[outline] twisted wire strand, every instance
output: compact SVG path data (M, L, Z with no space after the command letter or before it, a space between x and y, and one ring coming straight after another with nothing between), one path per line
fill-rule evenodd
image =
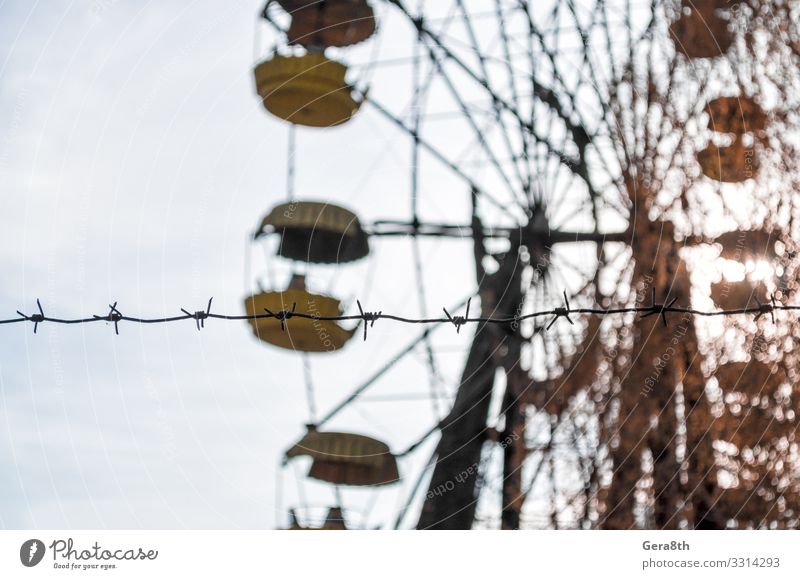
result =
M37 298L38 313L27 314L17 311L17 318L0 319L0 325L28 322L34 324L34 332L42 322L71 325L101 322L114 323L118 334L118 325L123 322L146 324L176 323L188 320L194 321L198 330L205 328L205 321L209 319L228 321L253 321L263 319L276 319L287 327L293 317L315 321L362 321L365 325L364 340L367 336L366 329L372 327L376 321L387 320L401 323L422 325L451 324L458 330L466 324L483 324L516 325L523 321L545 317L553 317L548 327L562 317L572 324L571 315L584 314L603 316L626 314L639 314L643 317L659 315L667 326L667 316L671 314L685 314L701 317L752 315L757 319L764 315L769 315L775 323L774 313L781 311L789 312L800 311L800 305L778 303L773 296L769 303L739 308L708 311L677 305L675 300L658 303L654 296L651 305L610 308L592 307L572 308L565 296L565 305L525 314L510 316L469 316L469 305L465 316L452 315L443 307L444 317L415 318L379 311L375 312L362 309L359 301L359 313L346 315L326 316L297 310L294 303L292 309L275 312L267 311L257 314L227 314L211 312L211 299L206 310L191 312L181 307L181 315L147 318L122 314L117 308L117 304L110 305L109 314L78 318L63 318L46 315Z

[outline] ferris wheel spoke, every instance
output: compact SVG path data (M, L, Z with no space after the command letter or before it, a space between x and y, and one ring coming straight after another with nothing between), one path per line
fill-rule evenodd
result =
M571 271L575 274L580 277L581 280L591 280L593 272L590 273L580 269L569 259L559 260L560 266ZM572 287L558 269L558 265L554 263L553 271L558 273L558 274L561 279L562 287L567 288ZM582 286L576 291L571 290L567 291L571 298L577 297L585 291L586 285Z
M567 4L574 17L575 21L583 47L583 57L580 77L583 77L582 72L584 68L588 70L590 83L594 86L597 98L597 105L600 109L599 118L601 125L594 128L590 141L595 144L604 129L607 135L612 135L615 127L609 118L610 108L608 96L610 92L607 88L609 84L608 79L601 79L592 55L592 51L588 41L598 21L595 19L600 17L600 13L594 12L592 21L586 29L581 27L574 0L570 0ZM573 108L579 116L581 107L576 106L573 97ZM562 83L562 87L571 95L579 92L578 90L570 91Z
M585 164L586 148L592 141L587 129L587 124L583 119L576 101L576 95L579 91L575 89L570 90L565 82L554 52L547 45L544 35L536 25L530 10L530 4L520 2L526 16L531 37L537 39L540 49L547 57L552 68L551 73L556 86L561 88L557 95L555 90L536 78L534 71L530 73L534 86L534 96L556 114L572 137L572 142L579 148L579 158ZM561 102L558 95L565 95L570 104L568 111ZM582 39L585 33L580 28L576 18L576 27ZM579 123L574 123L570 117L575 114L579 119ZM530 56L531 62L535 61L535 56L532 51ZM595 77L593 82L596 87L600 86ZM605 119L605 115L600 115L601 120Z
M688 136L684 130L679 135L678 139L667 158L667 162L663 174L663 178L654 180L653 188L657 191L661 189L665 180L672 170L677 167L678 162L683 160L683 147ZM708 88L708 77L701 80L697 88L697 103L704 103L706 99L702 97ZM661 142L664 132L669 131L667 124L671 121L673 123L679 120L673 117L662 124L662 132L657 139ZM670 83L667 95L668 99L675 84L676 83ZM675 111L675 115L680 114Z
M555 87L559 89L558 94L566 97L570 104L570 108L567 112L559 102L553 87L547 88L543 85L538 86L538 98L548 106L553 105L556 113L567 122L571 122L569 118L572 114L576 115L580 120L573 131L573 135L582 128L587 126L576 100L576 95L579 91L574 88L568 87L564 79L554 51L547 46L547 42L543 33L536 24L530 11L530 4L520 1L520 4L526 15L531 39L536 39L540 50L547 58L552 69L551 73L555 82ZM529 50L531 51L530 58L532 63L536 57L531 46ZM594 78L594 85L598 91L601 84ZM577 24L579 34L583 39L584 33ZM606 120L602 115L600 120Z
M317 422L316 426L320 427L327 423L346 408L361 395L416 348L419 343L440 326L434 325L426 328L404 348L396 354L356 388L346 397L330 410ZM450 309L454 311L463 307L467 302L471 297L463 300L458 304Z
M519 110L495 92L492 88L484 83L479 75L451 50L439 35L424 26L424 22L414 18L404 5L401 0L386 0L398 7L401 11L415 26L419 31L430 39L438 49L442 51L443 55L454 63L474 81L481 89L486 91L497 105L514 116L523 131L528 131L537 142L541 142L548 150L552 154L558 157L565 165L583 178L592 191L594 190L584 161L570 156L563 151L556 150L548 139L537 131L535 126L527 121L521 114ZM566 117L565 121L570 129L574 130L575 126ZM432 51L430 45L427 50Z
M473 132L476 140L479 144L488 158L498 175L505 184L513 197L519 194L519 188L513 184L500 163L493 149L486 140L485 134L481 127L479 127L471 111L459 93L449 74L445 70L440 60L433 50L430 50L431 59L433 66L437 69L451 96L456 102L460 108L466 120ZM509 150L510 154L514 154L513 150Z
M460 154L456 156L455 163L460 166L473 164L479 168L486 164L481 162L469 163L469 157L475 153L476 143L479 144L479 138L485 138L496 132L504 132L504 127L496 122L493 118L488 118L483 127L478 127L477 133L483 137L476 137L475 140L465 144ZM526 205L526 200L522 192L524 188L522 184L518 187L508 183L508 190L512 200L516 207L524 209ZM512 157L507 161L510 163L516 163L516 158ZM497 166L497 162L488 161L488 163Z
M422 486L422 484L429 472L435 463L436 457L436 453L434 452L423 466L408 493L406 500L398 511L398 513L394 523L393 530L399 530L411 505Z
M412 100L412 124L414 133L419 135L422 109L421 101L431 85L430 80L434 73L433 67L429 73L429 81L423 84L421 80L419 45L415 49L412 74L414 86ZM438 420L441 414L438 388L440 380L440 376L430 336L426 334L423 339L423 344L425 349L433 415ZM419 248L419 237L415 235L411 241L418 301L421 314L427 317L427 295L422 267L422 261ZM418 223L419 185L419 139L413 138L412 143L411 206L413 223Z
M472 49L477 56L484 84L493 85L486 63L487 59L480 45L472 22L463 0L457 0ZM513 158L517 158L518 154L510 139L510 134L505 128L503 119L502 110L498 103L493 98L492 105L495 120L502 126L500 134L503 139L507 153ZM530 181L523 176L518 163L514 161L513 165L519 183L522 187L523 198ZM513 71L509 68L513 102L519 102L516 94L513 75ZM508 53L507 38L501 27L497 37L502 40L506 55ZM499 3L495 3L498 14L502 14ZM506 59L509 66L511 61Z
M441 378L430 335L426 334L423 339L423 345L425 349L427 366L429 377L429 384L431 396L431 403L434 416L438 421L441 417L440 398L440 392L439 387ZM423 316L427 316L427 295L422 268L422 261L419 246L419 238L415 235L412 240L412 246L418 298L420 311Z
M559 159L549 153L548 149L534 140L533 145L535 152L535 160L534 164L538 169L537 174L540 175L538 184L539 188L538 193L543 196L548 195L548 199L541 199L542 202L549 202L560 178L560 174L563 169L563 165ZM550 134L554 133L555 118L551 115L547 115L545 133ZM536 106L532 107L532 122L536 121ZM557 145L563 147L566 139L562 139ZM571 175L573 171L566 171Z
M404 122L383 106L377 102L374 98L370 97L367 101L373 108L404 131L413 137L418 140L420 146L464 181L471 189L475 191L497 209L513 219L516 223L519 217L511 212L508 206L497 199L480 186L455 163L451 160L436 147L423 138Z
M549 226L553 229L559 230L574 217L585 210L585 206L587 202L592 202L591 198L587 196L583 199L578 200L577 207L561 219L556 221L556 217L561 213L569 199L568 192L574 188L574 184L577 177L570 173L559 170L560 168L557 164L553 171L552 184L548 190L550 192L549 199L553 199L547 205ZM552 167L553 163L548 164Z
M496 16L500 32L500 36L502 41L502 55L505 65L512 101L516 103L521 103L520 92L517 86L515 71L512 61L511 48L511 43L506 24L506 16L500 2L495 3ZM524 178L520 174L520 181L525 182L524 194L529 195L533 180L530 168L530 164L526 162L525 165L526 169ZM527 160L528 156L528 136L527 132L523 132L520 136L522 151L522 158ZM520 171L519 166L516 170ZM499 111L499 107L495 109Z

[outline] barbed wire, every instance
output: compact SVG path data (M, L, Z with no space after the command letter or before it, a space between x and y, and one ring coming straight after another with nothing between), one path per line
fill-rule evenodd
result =
M181 315L150 318L126 315L118 309L118 301L108 305L108 314L79 318L62 318L46 315L39 299L36 300L38 313L26 314L17 310L18 318L0 319L0 325L30 322L35 334L40 324L48 323L72 325L102 322L113 323L118 336L120 323L157 324L174 323L190 320L194 321L198 331L205 327L205 322L210 319L229 321L254 321L264 319L276 319L284 331L293 317L315 321L363 321L363 339L367 339L368 329L373 327L376 321L383 320L419 325L452 324L458 333L463 325L475 323L519 326L522 321L546 317L552 318L544 330L549 329L561 318L574 325L571 315L580 314L603 316L627 314L640 314L642 319L657 314L667 327L669 314L685 314L702 317L753 315L756 320L768 314L775 324L774 313L780 311L800 311L800 305L787 305L779 303L773 294L768 303L761 303L756 298L756 306L708 311L676 305L677 298L658 301L654 290L650 304L645 306L631 306L611 308L593 307L572 308L564 291L564 305L545 310L510 316L469 316L471 299L467 302L465 316L453 315L443 307L444 317L413 318L379 311L367 311L357 299L359 314L327 316L297 310L297 302L292 303L292 308L274 312L265 308L264 313L236 315L211 312L213 298L209 299L205 310L190 311L180 307Z

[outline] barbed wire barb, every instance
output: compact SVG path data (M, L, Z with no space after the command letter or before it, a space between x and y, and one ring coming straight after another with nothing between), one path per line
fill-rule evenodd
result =
M295 315L296 307L296 302L294 302L290 311L284 310L274 313L267 308L263 308L270 316L275 318L280 321L281 330L285 332L285 322L289 319ZM301 316L311 319L319 319L319 316L307 315Z
M765 314L769 313L773 324L775 323L775 317L774 312L777 307L777 303L774 293L770 297L770 303L762 304L755 296L755 300L758 306L758 312L754 314L754 320L757 321Z
M117 302L115 301L114 303L109 305L109 312L106 316L102 316L94 315L93 317L98 320L104 320L110 323L114 323L115 330L115 334L119 336L119 328L118 323L125 318L117 308Z
M30 316L24 314L18 310L16 311L23 319L34 322L34 334L36 334L38 329L38 325L46 320L39 298L37 298L36 303L39 310L39 314L34 314Z
M558 319L562 317L566 318L571 325L575 325L569 315L572 311L566 291L564 291L563 294L565 302L565 307L556 307L553 311L554 317L546 328L547 331L553 326Z
M204 326L204 322L209 316L211 312L211 307L213 299L213 295L209 300L205 311L195 311L193 314L183 308L180 309L187 316L194 319L196 323L197 330L200 331Z
M451 316L447 309L443 307L443 310L448 319L456 328L457 333L460 333L460 329L463 325L469 321L469 313L471 302L471 297L467 302L465 316Z
M672 308L677 301L677 297L673 298L669 303L656 303L656 291L654 287L652 290L651 303L649 307L649 311L641 316L642 319L646 318L652 315L658 315L662 318L663 324L666 328L668 325L666 315L667 313L677 311Z
M367 339L367 332L368 326L370 327L374 326L375 321L381 317L383 311L373 312L365 312L362 307L360 300L357 299L356 302L359 309L360 314L364 324L363 327L363 340L366 341Z

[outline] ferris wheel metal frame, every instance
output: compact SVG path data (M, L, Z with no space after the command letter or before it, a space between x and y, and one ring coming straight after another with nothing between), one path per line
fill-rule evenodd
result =
M418 40L412 59L411 114L406 118L363 88L358 90L363 104L411 139L411 219L379 219L363 226L370 238L403 236L412 240L421 301L425 302L418 239L426 237L460 238L472 241L477 290L484 310L514 317L526 303L537 300L548 304L590 297L607 308L618 298L601 290L603 270L611 266L621 279L630 274L629 266L616 264L634 238L634 225L603 230L601 212L614 212L623 222L642 212L638 191L629 199L620 194L638 186L627 181L637 162L636 143L618 142L629 127L612 126L612 119L627 119L637 131L642 119L636 111L619 111L623 98L605 93L633 72L615 60L609 29L614 16L621 18L614 24L627 33L618 41L632 51L641 44L654 43L653 31L657 24L664 24L683 5L679 2L646 2L654 15L634 33L633 7L623 14L611 15L606 2L597 2L598 13L588 19L577 2L556 3L550 16L551 30L540 27L528 2L497 2L491 16L499 26L499 35L510 84L506 95L493 89L490 58L482 52L480 41L465 0L455 0L445 23L459 18L468 42L463 46L446 35L446 28L436 28L421 10L414 12L401 0L384 1L411 26ZM452 409L418 440L394 456L406 457L437 431L442 434L435 456L426 464L394 522L399 528L430 469L429 491L418 524L418 528L470 528L475 521L480 489L486 486L486 442L501 443L502 469L500 523L503 528L522 527L522 505L548 460L554 472L552 452L557 419L550 420L550 439L527 483L522 473L531 454L537 452L525 435L528 390L545 382L534 380L520 364L527 341L544 336L545 326L533 325L527 335L486 325L476 331ZM448 151L435 143L424 130L423 99L433 80L441 82L461 119L473 134L473 143L516 205L517 212L480 182ZM472 209L471 223L423 222L419 217L419 156L428 154L462 182ZM554 291L552 252L575 243L593 243L597 258L583 286L573 289L562 275ZM436 362L430 340L432 329L427 329L313 425L320 428L363 393L420 343L425 349L431 374L436 375ZM505 28L511 12L527 24L530 95L522 97L513 68L512 41ZM574 68L586 77L571 87L552 40L563 26L565 12L585 55ZM577 209L591 225L588 229L556 227L550 220L559 188L582 190L585 197ZM577 95L586 82L595 86L602 109L595 123L585 117ZM498 373L505 374L505 392L499 416L503 425L499 431L488 426L487 419ZM590 37L599 31L606 33L608 71L599 70L588 54ZM462 94L457 75L491 103L480 116ZM570 358L570 345L558 344L537 363L564 368L564 360ZM489 140L489 127L499 128L499 148L512 159L508 170ZM512 223L485 225L481 208L486 206ZM601 148L611 144L612 151L628 168L606 166ZM260 15L279 35L288 32L270 13L271 0ZM547 83L535 68L539 58L551 68ZM468 472L467 482L448 489L454 475ZM488 251L486 242L499 240L506 246L502 252ZM533 269L540 276L526 279L528 289L523 291L523 278ZM562 336L573 337L572 350L580 338L570 328ZM474 54L477 60L471 65L458 49ZM523 115L519 103L530 104L530 116ZM518 132L519 142L512 143L510 125ZM647 185L659 189L666 176ZM427 78L422 76L422 61L428 62ZM575 276L588 274L567 264ZM457 311L469 303L467 299L449 311ZM432 498L432 492L443 488L448 491ZM579 525L588 523L586 507ZM624 247L614 255L606 247ZM570 182L565 186L557 181L565 176ZM293 148L294 128L288 131ZM659 208L662 220L668 207ZM555 514L549 522L560 525ZM491 273L483 264L493 263Z

